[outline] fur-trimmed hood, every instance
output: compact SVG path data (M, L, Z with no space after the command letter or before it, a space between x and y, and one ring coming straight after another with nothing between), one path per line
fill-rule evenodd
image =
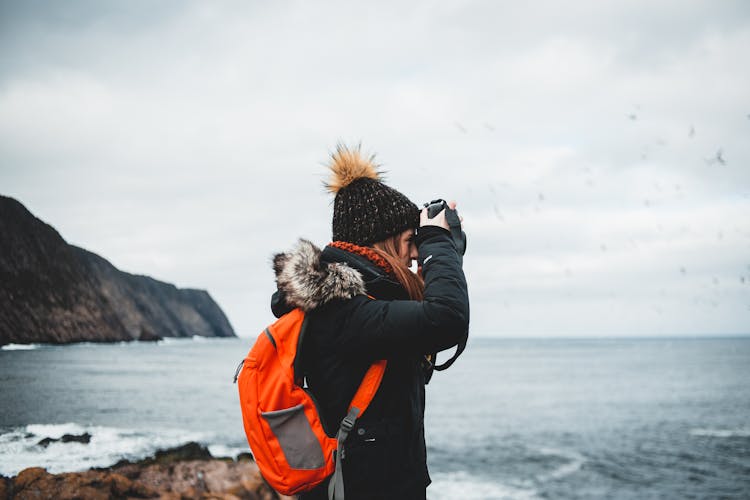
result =
M365 283L361 273L344 263L327 263L321 261L321 249L305 239L300 239L294 248L290 252L276 254L273 259L273 265L278 289L283 295L287 305L309 311L318 307L333 299L347 299L366 293Z

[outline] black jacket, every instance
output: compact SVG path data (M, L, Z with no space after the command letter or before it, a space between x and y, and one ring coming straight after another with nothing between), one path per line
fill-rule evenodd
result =
M425 489L430 481L427 470L424 434L425 379L422 364L424 354L444 350L456 345L468 327L469 308L466 282L455 246L448 231L435 227L421 228L416 240L425 284L424 301L410 301L402 286L367 258L330 246L317 255L311 243L301 241L296 254L279 254L274 261L280 293L275 296L274 313L281 314L291 307L304 307L308 312L308 323L300 355L309 387L317 402L327 433L334 436L365 373L374 360L387 359L387 366L382 383L372 402L347 439L344 466L346 496L353 499L412 499L425 497ZM307 500L327 497L325 484L300 498Z

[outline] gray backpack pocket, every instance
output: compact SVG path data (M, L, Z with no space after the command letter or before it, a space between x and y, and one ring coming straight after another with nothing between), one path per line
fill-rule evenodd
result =
M261 416L265 419L274 435L278 441L289 466L296 469L317 469L325 466L325 458L320 444L315 436L309 423L304 413L304 408L302 404L290 408L261 413Z

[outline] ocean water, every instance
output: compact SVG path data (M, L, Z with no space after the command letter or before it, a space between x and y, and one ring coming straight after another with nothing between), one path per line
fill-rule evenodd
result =
M507 340L474 338L460 360L448 372L437 373L427 388L426 430L429 462L433 483L428 489L429 499L647 498L750 498L750 338L719 339ZM193 440L204 442L215 455L232 455L247 450L232 375L253 341L246 339L191 339L155 343L87 344L25 348L7 346L0 351L0 474L14 475L27 466L43 466L52 471L69 471L109 465L122 458L138 459L160 449ZM89 444L55 442L45 448L37 444L42 438L84 433L93 435Z

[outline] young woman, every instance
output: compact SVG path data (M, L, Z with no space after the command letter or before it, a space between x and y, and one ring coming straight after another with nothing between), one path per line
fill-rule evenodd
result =
M271 305L277 317L298 306L308 311L308 322L301 354L308 387L316 400L327 434L334 436L366 371L375 360L387 359L385 374L375 397L347 437L342 465L346 497L350 499L424 499L430 480L427 469L424 429L426 354L451 348L463 338L470 322L467 285L456 248L445 220L445 210L431 219L404 195L382 183L372 157L363 157L359 150L338 146L330 164L332 177L327 187L335 195L333 219L333 242L321 250L303 239L292 252L275 255L274 262L278 288ZM299 497L305 500L328 499L327 483ZM408 269L414 259L421 266L421 277Z

